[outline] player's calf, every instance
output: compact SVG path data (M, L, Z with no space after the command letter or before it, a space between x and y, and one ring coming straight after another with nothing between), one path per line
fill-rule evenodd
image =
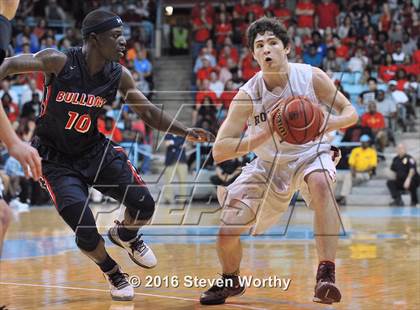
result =
M204 305L216 305L225 303L227 298L237 296L244 294L246 287L239 282L239 268L242 256L242 250L240 242L240 235L249 229L249 225L236 223L234 224L236 225L228 226L225 221L220 228L217 240L217 245L219 258L221 261L224 270L238 270L230 274L223 273L222 278L223 281L216 281L214 285L200 296L200 303ZM225 215L224 220L229 219Z

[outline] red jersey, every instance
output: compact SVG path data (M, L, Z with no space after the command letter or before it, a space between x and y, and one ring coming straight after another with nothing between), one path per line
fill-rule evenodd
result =
M379 68L379 77L385 82L387 82L393 79L398 68L398 66L396 65L388 65L390 66L381 65Z
M362 126L366 126L371 128L372 129L381 129L385 128L385 124L384 117L381 113L377 112L373 114L368 113L364 113L362 116L361 120L362 122Z
M318 5L316 10L316 14L319 18L318 28L325 29L328 27L335 28L337 27L336 22L336 17L340 14L337 4L331 2L329 3L322 3Z
M216 43L220 45L222 45L223 44L225 39L230 32L232 32L232 28L231 24L227 23L223 24L218 24L216 27Z
M209 39L210 37L210 30L206 28L201 28L195 32L194 39L196 42L200 42L203 43ZM204 22L199 18L195 18L193 21L193 25L197 27L201 27L204 26ZM212 19L210 17L206 17L206 21L211 27L213 22Z
M296 8L296 9L305 10L311 10L312 12L312 14L310 14L298 15L298 28L306 28L304 27L312 28L313 26L313 15L315 11L315 7L313 3L310 2L306 3L300 1L297 5Z
M204 68L204 67L200 69L197 72L196 76L197 80L203 81L202 80L208 79L210 78L210 74L213 72L213 68L211 67Z
M218 99L216 93L210 90L201 90L196 93L196 103L195 101L196 107L199 107L203 102L206 97L210 97L211 101L212 99L213 104L217 105L218 103Z
M231 91L224 91L221 95L220 100L222 104L224 109L229 109L229 107L233 99L236 95L238 92L238 90L235 90Z
M286 26L284 27L288 27L289 22L291 18L291 11L286 8L274 8L274 6L271 10L275 16L279 18L283 23Z

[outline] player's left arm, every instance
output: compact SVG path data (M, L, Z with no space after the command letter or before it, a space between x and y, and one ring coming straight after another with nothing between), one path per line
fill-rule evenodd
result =
M315 92L315 94L319 101L335 110L339 115L334 115L330 114L326 117L327 121L326 132L331 131L338 130L341 128L349 127L357 122L358 118L357 112L350 102L336 87L333 82L323 70L315 67L312 68L313 76L313 85Z
M122 67L123 72L122 73L119 89L123 97L133 111L139 115L145 123L152 127L161 131L172 133L179 136L185 137L188 141L195 142L199 142L214 141L214 136L209 132L203 129L197 128L188 128L154 105L137 89L133 78L128 68Z

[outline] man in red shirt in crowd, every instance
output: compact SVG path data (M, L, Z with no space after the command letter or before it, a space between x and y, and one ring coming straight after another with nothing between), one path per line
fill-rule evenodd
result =
M195 31L194 40L199 43L205 43L210 37L210 32L212 28L213 25L213 21L211 17L207 16L205 8L201 8L200 13L200 17L194 19L193 22L193 31Z
M214 16L214 11L213 6L209 3L205 1L202 0L202 1L196 3L193 8L191 14L192 18L199 18L201 9L203 8L206 10L208 17L209 15L212 19Z
M393 61L392 56L391 54L386 54L385 56L385 60L384 64L379 66L379 77L383 82L387 82L393 79L394 79L396 71L397 71L398 67Z
M285 27L288 27L292 15L290 11L286 6L286 1L284 0L278 0L271 6L270 6L269 10L283 23Z
M315 22L315 26L316 28L325 29L329 27L332 28L336 28L338 23L337 18L338 20L339 10L338 5L330 0L322 0L322 3L318 4L317 8L316 9Z
M218 62L219 67L223 67L227 65L227 59L231 58L234 62L234 63L238 63L239 61L239 54L236 48L232 46L231 42L229 38L226 38L225 42L226 42L223 48L220 52Z
M255 15L256 19L260 18L261 17L265 15L264 9L259 2L262 2L258 0L251 0L251 4L248 6L247 7L247 13L249 12L253 12Z
M336 56L337 58L341 58L343 61L347 61L345 60L349 59L349 49L347 45L342 44L342 43L338 35L335 34L333 37L333 46L335 47L336 51Z
M211 31L213 27L213 21L211 17L206 13L206 10L203 6L200 10L200 17L193 19L192 23L194 35L194 44L192 52L194 60L198 55L201 49L204 45L206 41L210 38Z
M301 34L310 34L310 32L314 25L314 19L315 7L313 3L309 0L303 0L299 1L296 7L296 15L298 18L298 29Z
M223 93L221 95L220 100L222 104L222 108L227 111L233 99L238 92L238 89L234 89L233 81L232 80L228 80L225 85L225 89Z
M247 1L245 0L240 0L240 2L236 4L235 3L234 10L237 14L238 12L238 15L243 17L247 14L248 10Z
M211 102L216 105L220 104L219 103L219 100L216 94L216 93L211 90L210 89L210 83L208 79L204 79L202 82L200 88L199 86L199 91L197 91L196 96L195 105L192 116L192 123L195 124L197 120L198 111L205 98L210 98Z
M210 78L210 74L216 69L212 67L211 66L209 59L205 56L203 56L202 60L202 64L203 64L202 68L197 71L196 78L196 83L198 88L201 88L203 81Z
M199 107L202 103L205 97L209 97L215 104L218 103L218 99L216 93L211 90L210 89L210 83L208 79L203 80L203 81L199 91L197 91L196 95L196 99L195 103L196 107Z
M226 14L225 13L221 13L219 17L221 22L217 24L215 34L216 40L216 44L219 46L223 45L226 38L227 37L232 35L232 26L231 24L227 22Z
M376 103L371 101L368 105L368 112L363 114L361 118L362 122L362 126L366 126L372 129L372 131L375 136L376 141L378 145L378 151L382 152L387 144L387 135L385 129L385 120L383 114L379 112L377 112L377 108Z

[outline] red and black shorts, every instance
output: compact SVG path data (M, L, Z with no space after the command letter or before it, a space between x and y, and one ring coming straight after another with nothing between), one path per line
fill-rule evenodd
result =
M48 191L55 206L60 213L68 206L86 204L89 197L89 187L92 186L104 194L111 197L128 206L136 204L147 196L148 200L152 199L150 193L135 167L130 162L123 148L113 143L107 139L103 139L86 154L81 155L77 157L73 157L60 153L53 149L38 142L33 144L42 158L42 182L44 186Z

